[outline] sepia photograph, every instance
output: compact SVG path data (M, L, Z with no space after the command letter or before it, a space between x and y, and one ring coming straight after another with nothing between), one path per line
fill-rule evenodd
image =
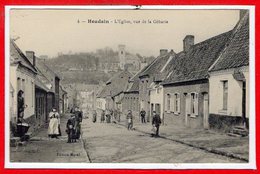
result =
M6 9L6 55L5 124L6 128L5 143L5 159L7 167L14 168L146 168L255 168L255 123L254 34L254 8L247 6L198 7L194 6L184 6L163 8L106 6L102 8L83 6L70 7L10 6Z

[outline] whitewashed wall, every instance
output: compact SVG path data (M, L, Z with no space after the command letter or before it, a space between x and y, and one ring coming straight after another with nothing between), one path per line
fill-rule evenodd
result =
M17 68L17 66L10 66L10 82L12 85L14 89L14 98L13 102L14 102L13 108L14 112L14 115L17 116L17 96L18 92L20 89L24 91L24 97L25 105L27 105L24 112L24 119L28 118L34 115L35 113L35 75L31 72L23 68ZM24 86L22 85L18 85L17 80L19 77L21 80L24 79Z
M209 84L209 113L216 114L232 116L242 116L242 89L243 85L242 81L238 81L234 79L233 75L233 70L229 70L227 71L221 71L210 73ZM248 118L249 114L249 77L248 68L243 68L242 70L244 73L246 80L246 115ZM224 81L227 80L228 82L228 100L227 109L226 111L222 110L223 108L223 81Z
M160 108L161 114L160 112L160 117L163 118L164 108L164 96L163 87L161 86L157 87L160 89L155 88L151 90L150 91L150 103L153 104L153 108L154 106L153 110L155 110L155 104L160 104ZM150 107L151 109L151 106Z

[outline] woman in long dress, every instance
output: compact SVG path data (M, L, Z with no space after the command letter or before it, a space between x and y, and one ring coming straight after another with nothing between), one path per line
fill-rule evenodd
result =
M49 112L50 123L49 121L48 133L49 137L54 138L59 138L57 137L59 134L59 115L55 108L54 107L50 113Z

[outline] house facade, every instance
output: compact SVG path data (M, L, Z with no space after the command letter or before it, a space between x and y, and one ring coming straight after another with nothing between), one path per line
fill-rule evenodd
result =
M224 131L230 131L233 126L237 126L239 125L248 128L249 126L249 68L249 13L248 12L240 14L240 20L234 29L232 34L232 38L225 48L222 53L214 64L210 67L209 72L210 77L209 79L210 95L209 102L212 103L209 108L209 124L211 128L220 129Z
M10 42L10 81L11 85L13 88L12 94L13 94L12 100L13 104L12 109L13 111L10 120L14 121L13 125L14 124L16 123L18 115L17 108L18 108L18 104L17 95L19 90L22 90L24 93L24 101L25 105L24 116L23 118L29 123L33 126L34 124L35 126L35 81L37 73L37 71L33 65L28 59L22 52L12 39Z
M225 46L231 35L231 31L229 31L196 44L194 44L194 36L188 35L184 38L183 43L183 51L177 54L175 59L170 62L169 70L170 74L168 74L166 79L162 82L164 90L164 96L165 108L164 115L166 124L175 124L193 128L208 128L209 126L208 120L209 114L209 93L208 70L209 68L216 60Z
M139 82L138 73L136 73L129 81L124 92L124 97L122 100L122 112L125 116L127 114L129 110L131 110L134 118L134 122L138 122L140 121L140 117L139 112L140 114L139 101ZM125 120L125 117L124 118Z
M149 122L151 119L151 113L153 109L151 108L152 106L150 100L150 94L151 84L154 82L157 75L162 73L161 70L163 70L166 64L168 64L170 59L171 59L171 55L172 54L168 53L168 50L162 49L160 51L160 56L159 56L151 63L147 66L140 72L138 76L139 78L139 106L140 110L144 109L146 112L146 120ZM155 98L153 97L152 97L153 99ZM155 106L154 104L153 108ZM159 113L160 115L162 114L160 113Z

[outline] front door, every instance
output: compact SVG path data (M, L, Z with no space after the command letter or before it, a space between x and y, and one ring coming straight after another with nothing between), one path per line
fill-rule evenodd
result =
M209 100L208 93L205 93L204 96L204 105L203 109L204 107L203 116L203 125L205 129L208 129L209 127L208 118L209 120Z

